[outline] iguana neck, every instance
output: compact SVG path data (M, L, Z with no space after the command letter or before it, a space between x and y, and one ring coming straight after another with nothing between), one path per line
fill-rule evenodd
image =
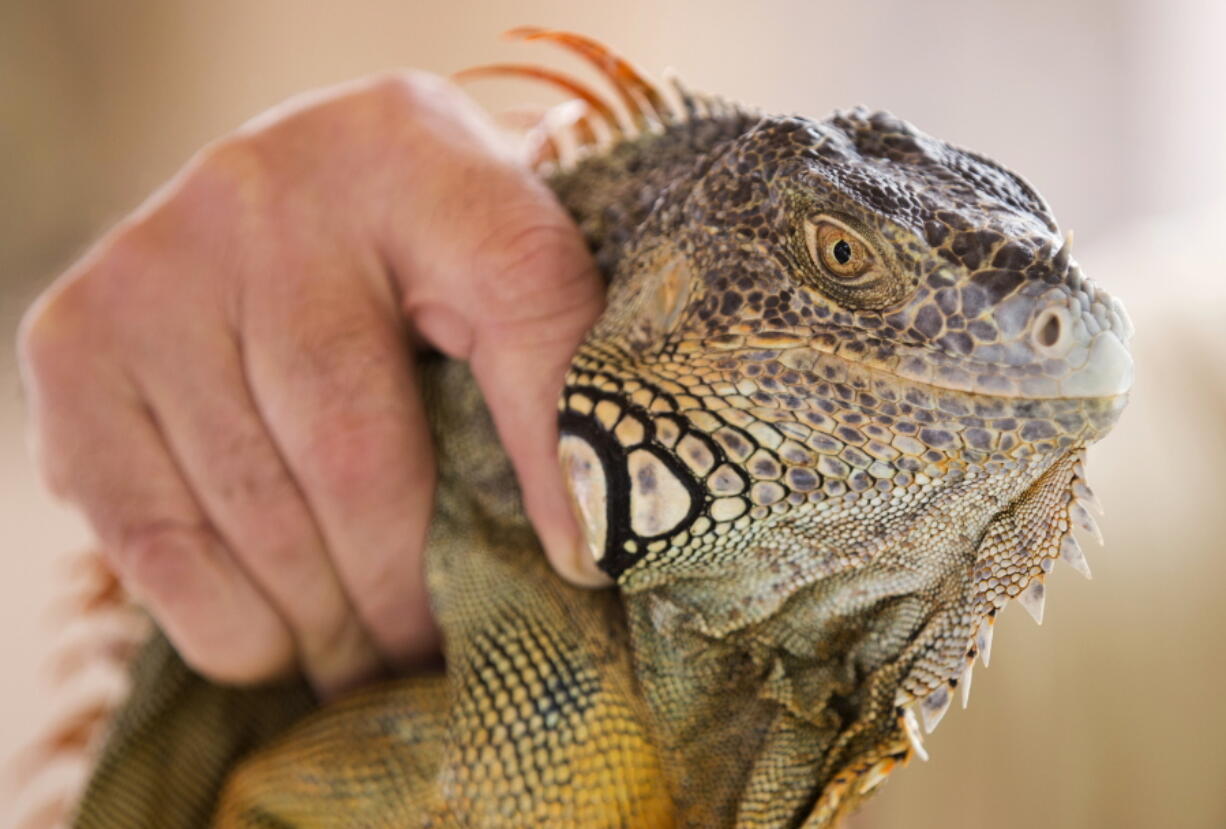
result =
M794 821L812 813L819 795L852 765L905 757L908 748L899 725L899 695L911 677L945 676L962 671L982 613L977 567L981 555L992 555L1000 524L1016 522L1018 512L1068 488L1073 462L1070 456L1051 466L1034 462L1008 474L961 477L934 488L932 496L902 524L874 528L855 549L832 547L820 522L794 528L789 538L777 533L771 549L761 550L762 569L752 568L753 555L742 556L739 570L660 582L640 590L623 590L638 678L659 729L659 738L685 777L672 781L686 812L700 814L708 805L687 802L686 792L705 791L704 779L740 779L744 787L729 792L729 805L709 804L717 815L730 808L742 816L790 809ZM1052 533L1054 524L1044 512L1027 520L1031 533ZM952 606L965 621L960 627L935 618ZM828 526L857 519L828 510ZM791 546L797 552L781 567L779 549ZM753 700L733 711L725 705L728 699ZM849 808L859 795L845 797L841 808Z

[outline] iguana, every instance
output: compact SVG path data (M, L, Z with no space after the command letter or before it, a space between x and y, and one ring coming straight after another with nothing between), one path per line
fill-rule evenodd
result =
M1059 556L1089 575L1071 527L1092 528L1083 450L1116 422L1131 382L1130 325L1122 305L1083 277L1045 202L1021 178L992 161L937 140L889 114L855 109L819 121L759 114L679 86L659 87L593 40L534 28L519 35L560 44L597 65L620 97L618 107L570 77L535 67L502 65L482 72L540 77L579 98L538 142L538 159L552 187L584 233L608 282L608 308L575 355L559 405L560 457L588 548L618 588L590 593L567 586L547 566L474 383L462 365L427 356L421 367L440 463L437 510L426 555L430 596L445 642L445 673L405 677L307 713L315 705L304 684L248 690L217 687L191 672L158 635L134 662L132 695L115 720L75 817L78 827L499 826L833 826L902 763L923 752L916 713L930 731L969 681L976 656L987 660L995 614L1012 597L1041 618L1045 577Z

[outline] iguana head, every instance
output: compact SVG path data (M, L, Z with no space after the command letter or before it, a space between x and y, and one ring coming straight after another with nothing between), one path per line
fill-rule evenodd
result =
M931 137L892 115L855 110L822 121L756 115L681 91L671 109L657 93L651 112L661 124L554 172L554 187L584 227L610 280L608 310L576 354L561 405L561 460L591 553L621 587L636 626L636 645L657 680L712 652L744 654L756 705L768 700L813 749L806 800L765 782L762 797L794 801L797 815L834 816L878 783L896 762L921 750L911 702L933 727L988 640L996 611L1013 596L1041 615L1044 576L1059 555L1086 569L1069 526L1088 523L1082 448L1110 430L1131 383L1130 325L1121 305L1082 276L1044 201L1021 178L994 162ZM753 769L796 766L798 761L765 737Z

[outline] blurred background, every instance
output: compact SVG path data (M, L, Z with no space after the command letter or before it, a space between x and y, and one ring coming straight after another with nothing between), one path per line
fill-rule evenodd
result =
M857 827L1226 827L1226 707L1222 706L1226 621L1226 335L1226 233L1226 5L1217 0L924 0L606 3L349 0L342 2L139 0L0 0L0 661L0 759L36 734L74 692L51 682L45 664L64 624L47 611L65 578L64 555L88 544L87 528L43 493L25 450L22 396L12 345L21 311L54 276L206 142L295 92L406 64L443 73L494 60L538 60L575 67L546 47L506 44L497 35L523 22L576 29L613 44L653 74L675 66L690 85L773 110L815 116L859 103L892 111L932 134L996 158L1029 178L1077 236L1076 254L1086 272L1123 299L1134 317L1138 377L1131 406L1116 431L1090 454L1090 477L1107 509L1104 550L1087 544L1095 579L1088 583L1061 566L1050 581L1046 622L1037 629L1023 610L1008 608L997 626L993 665L976 671L971 708L950 714L927 743L933 758L897 774L854 822ZM473 89L493 109L554 100L525 85L490 83ZM38 787L0 792L0 825L9 825L38 793Z

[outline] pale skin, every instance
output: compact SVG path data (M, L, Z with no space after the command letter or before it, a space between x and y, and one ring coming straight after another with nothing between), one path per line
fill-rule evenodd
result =
M527 508L555 569L576 584L605 582L581 546L557 465L555 405L572 352L603 306L603 287L579 233L542 183L517 159L476 106L442 80L416 73L397 73L315 93L281 106L207 148L48 289L25 316L19 344L37 458L51 489L82 508L125 587L149 610L191 665L219 682L254 683L301 669L324 696L419 662L439 647L423 583L422 552L432 508L434 461L414 370L413 349L432 348L470 362L521 482Z

